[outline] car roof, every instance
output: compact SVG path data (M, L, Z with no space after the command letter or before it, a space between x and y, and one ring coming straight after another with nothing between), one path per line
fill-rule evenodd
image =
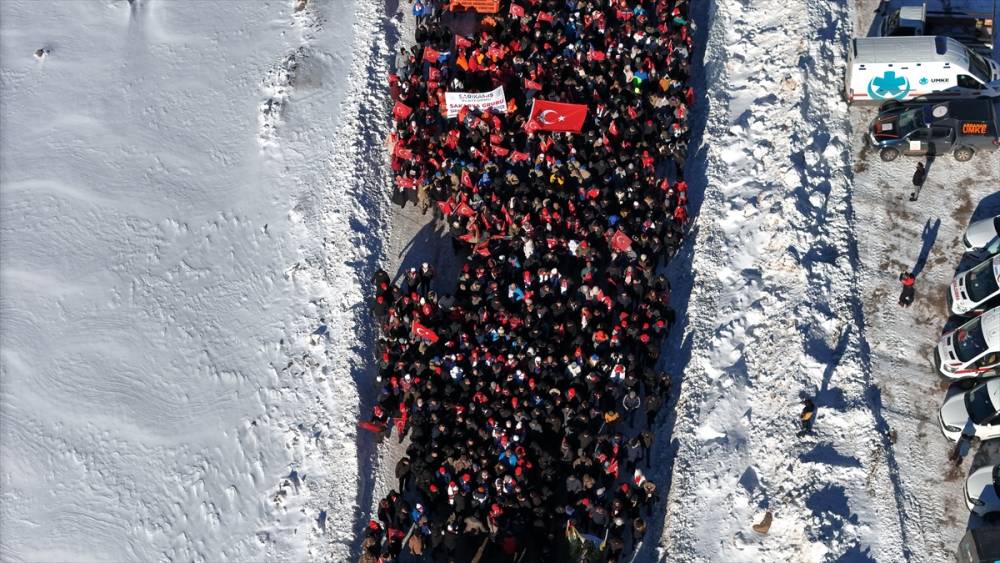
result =
M987 381L986 385L988 394L991 402L994 406L1000 408L1000 378L994 378Z
M994 350L1000 349L1000 307L995 307L982 315L981 320L981 326L983 334L989 349ZM1000 384L1000 379L997 383Z
M946 102L948 113L947 117L963 120L981 120L989 117L991 105L995 106L993 112L1000 111L1000 97L993 98L979 98L964 100L953 100Z
M916 62L938 62L955 64L963 68L968 65L967 48L955 39L942 36L912 36L908 37L890 37L856 38L854 46L855 63L864 64L890 63L894 64Z
M900 19L915 20L922 20L924 17L925 4L922 4L917 6L902 6L899 10Z

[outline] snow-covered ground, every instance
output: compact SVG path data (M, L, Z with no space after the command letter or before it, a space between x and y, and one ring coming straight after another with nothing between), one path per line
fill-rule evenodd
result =
M709 116L705 134L707 183L693 244L693 290L686 310L691 352L684 373L673 438L679 443L661 553L678 561L818 561L848 557L898 560L905 551L898 514L898 494L883 456L887 441L882 423L872 406L872 378L867 363L857 287L858 252L853 232L850 121L838 87L851 28L847 4L814 0L719 1L714 4L705 59ZM812 398L819 409L814 435L796 437L803 398ZM754 532L750 526L764 521L769 513L773 520L766 534Z
M968 467L996 462L994 445L986 444L958 470L946 463L949 447L937 428L936 413L946 387L930 367L931 348L945 322L943 290L958 266L961 233L968 221L1000 208L1000 162L990 154L965 165L941 157L932 165L929 182L918 202L907 202L915 159L886 164L863 148L862 137L872 111L846 107L840 95L846 44L854 29L867 30L876 2L754 1L718 0L712 4L705 67L709 119L704 136L705 193L695 234L689 240L693 274L679 286L691 287L684 333L672 336L675 371L684 371L673 434L677 446L660 556L673 561L941 561L950 559L969 520L960 492ZM905 269L918 269L918 303L908 311L897 308L898 273ZM809 397L819 406L814 435L796 437L801 398ZM770 512L773 521L765 534L752 531Z
M364 496L374 444L355 437L358 414L366 399L371 336L364 305L366 279L382 256L387 223L381 144L387 119L382 65L387 57L382 4L344 0L185 3L153 0L43 3L11 0L0 3L0 196L0 240L2 244L0 436L2 510L0 556L4 561L347 560L370 500ZM40 60L32 55L37 48L51 51Z

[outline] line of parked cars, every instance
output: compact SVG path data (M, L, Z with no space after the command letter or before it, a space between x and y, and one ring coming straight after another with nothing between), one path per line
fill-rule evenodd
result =
M1000 376L1000 338L1000 215L972 223L963 238L967 257L976 261L975 265L957 274L950 285L947 297L948 313L961 319L963 324L941 336L934 353L935 367L941 375L953 381L939 410L939 422L943 435L956 444L963 438L984 440L1000 437ZM982 515L1000 513L1000 465L989 465L972 472L966 481L965 500L970 511Z

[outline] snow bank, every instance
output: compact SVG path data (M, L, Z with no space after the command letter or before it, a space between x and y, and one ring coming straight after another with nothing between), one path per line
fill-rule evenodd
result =
M370 82L382 63L381 6L344 0L265 3L104 2L0 3L3 104L0 228L3 257L0 299L2 392L0 396L3 495L0 558L17 561L70 560L346 560L369 500L359 497L359 464L371 456L364 443L355 445L361 359L372 339L365 332L363 284L380 255L386 226L379 151L366 140L383 138L384 93Z
M846 4L813 0L716 1L712 15L705 61L710 110L704 140L707 182L693 249L694 278L683 339L691 338L691 359L683 375L674 438L679 442L659 556L674 561L820 561L841 558L898 560L907 555L901 537L901 499L885 423L873 408L873 388L859 300L849 146L850 125L839 87L850 29ZM814 435L796 438L802 398L811 397L819 407ZM774 518L767 533L754 532L751 525L764 521L768 512Z

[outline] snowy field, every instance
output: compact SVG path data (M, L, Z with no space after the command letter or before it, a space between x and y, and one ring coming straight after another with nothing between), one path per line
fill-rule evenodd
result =
M367 379L369 330L364 303L365 283L381 256L387 225L380 161L386 117L381 78L386 55L381 5L347 0L266 2L73 1L41 2L0 1L0 84L2 91L0 162L2 269L2 386L0 390L2 477L0 559L7 561L215 561L347 559L369 502L363 496L374 446L356 438L355 423L365 400L355 382ZM32 56L37 48L51 51L42 60Z

